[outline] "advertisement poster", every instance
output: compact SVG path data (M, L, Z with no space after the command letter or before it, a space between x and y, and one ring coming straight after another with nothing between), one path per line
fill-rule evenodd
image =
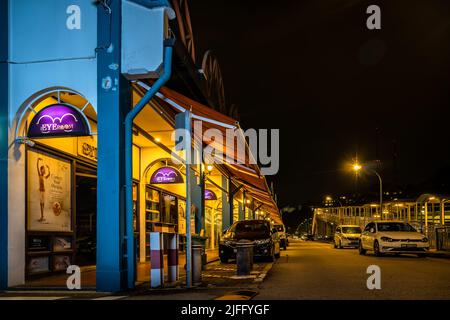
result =
M185 235L186 233L186 223L185 202L181 200L179 200L178 203L178 233L181 235Z
M45 257L34 257L29 260L28 266L28 270L29 274L32 274L44 272L48 272L49 270L49 259L46 255Z
M71 250L72 248L72 239L69 237L55 237L54 239L53 250L56 251L60 251Z
M72 228L71 223L71 162L62 160L50 156L45 153L28 150L28 188L27 192L28 224L28 231L41 231L70 232Z
M50 249L49 246L49 238L44 236L30 236L28 239L28 250L33 251L47 251Z
M71 264L70 257L66 255L62 256L54 256L53 259L53 270L56 271L66 270Z

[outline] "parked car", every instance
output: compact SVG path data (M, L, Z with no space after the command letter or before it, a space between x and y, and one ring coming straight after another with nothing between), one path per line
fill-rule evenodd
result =
M361 232L362 232L360 227L356 225L341 225L336 228L334 235L334 248L352 247L357 248L359 247L359 241L361 236Z
M407 253L411 253L416 254L420 257L425 256L427 251L429 250L429 240L415 229L408 223L392 221L378 221L367 224L361 236L359 244L359 252L361 255L365 254L367 250L372 250L376 256L380 256L386 253L392 253L396 254Z
M289 243L288 237L285 231L285 226L281 224L279 225L274 225L274 227L277 231L280 239L280 247L281 247L285 250L287 250L287 245L288 247Z
M253 251L255 257L262 257L267 258L271 261L273 261L280 256L280 242L278 233L276 229L271 227L270 222L262 220L247 220L245 221L239 221L234 223L222 236L219 243L219 255L221 262L226 263L230 259L235 259L236 255L236 243L240 240L245 239L256 242Z
M302 233L301 239L305 241L309 240L313 241L314 240L314 236L313 234L305 233L303 235Z

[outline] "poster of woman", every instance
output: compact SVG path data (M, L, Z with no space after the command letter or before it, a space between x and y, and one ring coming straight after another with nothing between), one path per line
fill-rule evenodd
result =
M67 232L72 230L71 221L71 163L51 156L45 153L33 150L29 150L27 154L28 158L28 179L27 184L28 188L27 192L28 206L28 231L44 231Z

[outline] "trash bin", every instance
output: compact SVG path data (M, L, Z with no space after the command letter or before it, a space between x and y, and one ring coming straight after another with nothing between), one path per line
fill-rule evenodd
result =
M250 275L253 268L253 254L254 242L247 240L241 240L236 243L236 247L237 275L240 276Z
M193 244L192 247L192 281L193 285L197 285L201 284L202 280L202 264L203 246L199 244Z
M207 260L207 256L205 248L206 248L206 242L208 238L196 235L193 235L192 238L192 244L195 245L201 245L203 249L202 254L202 270L205 270L206 268Z

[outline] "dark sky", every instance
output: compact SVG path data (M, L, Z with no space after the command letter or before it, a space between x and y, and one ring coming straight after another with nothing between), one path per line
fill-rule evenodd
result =
M320 199L325 195L352 191L355 183L353 175L344 171L344 164L351 161L356 153L361 160L373 160L377 158L377 127L378 131L378 157L382 162L382 174L387 182L392 181L395 171L399 185L416 184L433 176L437 170L450 164L449 129L450 87L450 0L345 1L339 0L256 1L252 0L190 0L191 16L199 59L207 49L213 49L220 60L228 102L239 105L242 125L247 128L279 128L281 132L281 167L278 175L273 178L282 205L295 204ZM366 29L366 7L371 4L378 4L382 11L382 30L373 31ZM365 177L361 183L376 183L376 177ZM397 155L396 167L394 171L394 150Z

